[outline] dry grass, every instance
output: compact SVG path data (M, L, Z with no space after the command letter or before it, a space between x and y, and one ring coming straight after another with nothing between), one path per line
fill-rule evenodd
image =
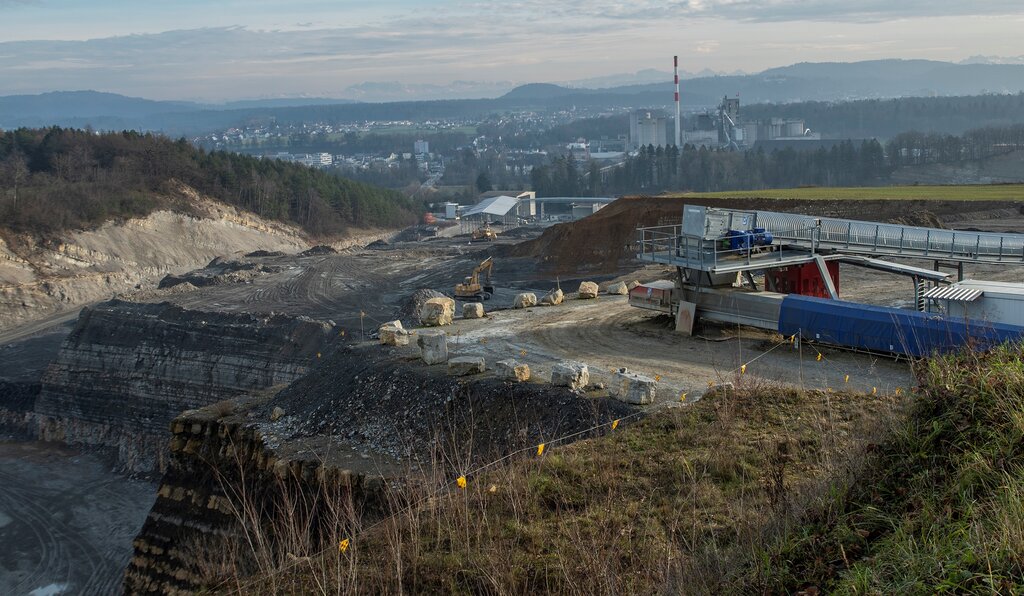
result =
M1019 346L1005 346L988 353L938 357L916 365L922 391L913 399L911 411L895 426L889 439L874 450L857 476L857 482L823 502L774 544L766 545L758 557L764 564L750 571L744 587L751 591L791 593L811 585L832 593L865 594L912 593L959 593L1018 594L1024 592L1024 389L1024 369Z
M846 478L851 454L862 454L881 421L893 411L895 400L842 393L804 392L769 386L718 392L693 405L663 411L600 438L546 450L544 455L511 460L469 480L464 491L450 486L457 473L449 463L452 454L439 452L434 465L391 493L387 507L391 513L371 527L337 527L337 535L316 545L286 537L293 532L310 534L307 528L277 514L266 538L249 537L258 561L256 580L232 580L219 586L228 591L343 593L509 593L546 592L590 594L677 592L712 592L728 589L768 537L781 535L807 504L820 500L838 476ZM255 508L237 507L251 531L260 531ZM335 545L342 537L353 537L344 554ZM292 561L279 554L291 548ZM318 547L328 553L314 556Z

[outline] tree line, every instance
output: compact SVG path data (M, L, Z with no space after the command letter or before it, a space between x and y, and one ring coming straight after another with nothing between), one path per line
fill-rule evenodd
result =
M961 136L911 132L898 134L884 146L874 139L856 143L847 139L827 149L798 150L791 147L769 151L759 149L747 151L713 150L686 145L682 148L645 146L620 165L601 168L595 163L578 164L569 156L556 157L547 165L534 168L531 174L533 189L541 196L594 196L660 192L674 190L706 192L811 186L874 186L888 183L894 170L903 166L930 163L953 163L984 158L1024 148L1024 124L1003 128L985 128L968 131Z
M211 198L252 212L260 216L296 224L316 236L333 236L351 227L391 227L407 225L415 221L420 207L399 193L350 180L301 165L219 151L209 152L194 147L186 141L129 131L98 134L91 131L55 127L44 129L19 129L0 133L0 227L14 231L44 234L63 230L93 227L110 220L146 215L156 209L168 208L189 211L189 203L175 190L182 183Z

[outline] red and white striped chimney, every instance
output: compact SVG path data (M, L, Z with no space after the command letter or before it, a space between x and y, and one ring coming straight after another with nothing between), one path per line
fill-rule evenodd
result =
M676 114L675 112L675 143L676 147L681 147L681 120L680 97L680 91L678 69L678 58L677 54L674 58L674 76L675 92L674 97Z

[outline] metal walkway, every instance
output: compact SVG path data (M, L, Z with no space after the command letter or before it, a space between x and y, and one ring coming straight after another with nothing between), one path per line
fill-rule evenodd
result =
M638 228L638 259L719 273L809 263L819 254L928 259L956 262L1024 264L1024 235L968 232L773 212L694 208L683 209L693 221L684 219L682 225ZM729 229L749 230L762 227L775 237L770 246L734 249L724 236Z
M793 214L757 211L755 227L767 228L781 241L792 246L801 246L812 251L833 250L849 254L947 260L959 262L1024 264L1024 235L969 232L831 218L819 218Z

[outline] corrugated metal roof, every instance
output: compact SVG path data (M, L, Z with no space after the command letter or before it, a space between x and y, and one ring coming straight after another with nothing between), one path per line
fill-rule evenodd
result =
M956 285L938 286L926 291L922 296L927 299L936 299L965 302L971 302L982 296L984 292L978 289L963 287Z
M982 290L988 294L1001 294L1024 295L1024 284L1012 282L991 281L981 280L972 280L968 279L957 283L955 286Z
M499 216L504 216L517 206L519 199L509 196L503 195L485 199L476 205L462 213L463 217L481 214L485 214Z

